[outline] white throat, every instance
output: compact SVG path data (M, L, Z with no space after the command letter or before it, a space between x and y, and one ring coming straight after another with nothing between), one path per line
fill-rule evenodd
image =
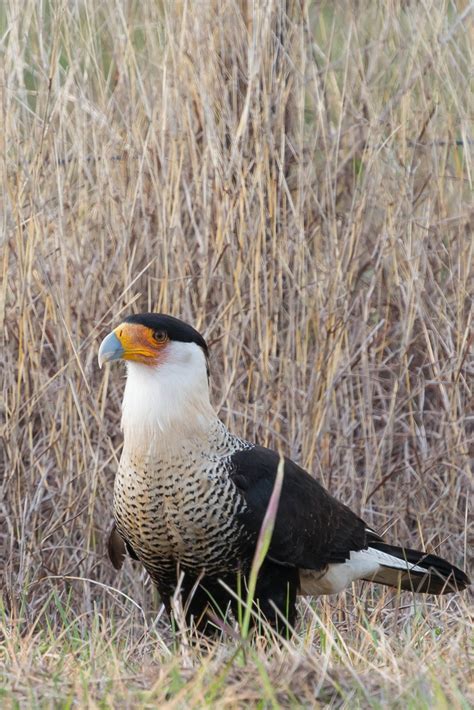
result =
M195 343L171 341L167 346L157 367L131 361L127 362L127 378L122 407L122 427L124 431L124 449L139 449L143 453L154 451L174 450L181 447L187 440L204 438L216 422L217 416L210 402L206 358L201 348Z

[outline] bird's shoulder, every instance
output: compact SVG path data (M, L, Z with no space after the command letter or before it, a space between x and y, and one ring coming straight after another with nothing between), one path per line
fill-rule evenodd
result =
M236 452L231 456L231 476L235 484L242 492L251 494L255 496L263 496L267 503L268 491L272 491L281 457L284 461L284 487L291 490L297 495L306 491L311 494L319 497L323 500L330 495L318 481L304 469L287 457L282 455L271 449L259 445L255 445Z

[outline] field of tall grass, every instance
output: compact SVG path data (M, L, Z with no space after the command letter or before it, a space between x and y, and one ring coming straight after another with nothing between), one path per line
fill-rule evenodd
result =
M336 597L301 600L296 638L279 644L262 636L241 655L238 633L200 648L185 643L185 631L172 629L141 567L130 560L118 574L107 559L106 540L112 517L113 479L121 449L120 416L123 371L97 369L98 342L125 313L153 310L174 314L197 326L211 343L212 397L223 420L239 435L285 451L392 542L429 549L473 573L472 469L473 376L471 299L473 291L472 129L473 2L453 1L163 0L5 0L0 6L0 103L2 415L0 701L3 707L276 708L280 707L467 708L473 705L473 595L416 596L362 583Z

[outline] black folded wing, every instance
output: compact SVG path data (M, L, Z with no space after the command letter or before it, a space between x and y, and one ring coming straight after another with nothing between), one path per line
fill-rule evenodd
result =
M272 538L268 554L270 558L279 563L305 569L322 570L329 563L344 562L349 558L350 552L365 549L369 541L381 539L366 527L365 523L347 507L334 498L308 473L290 460L285 458L283 484ZM256 447L235 453L232 457L232 479L246 501L247 509L240 517L240 521L253 540L257 539L274 486L280 457L277 453L263 447Z

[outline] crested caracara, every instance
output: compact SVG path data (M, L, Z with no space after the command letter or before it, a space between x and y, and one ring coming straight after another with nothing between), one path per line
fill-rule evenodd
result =
M129 316L103 340L99 352L99 364L118 359L126 360L127 374L122 411L124 446L114 488L114 527L109 542L109 554L114 564L120 567L125 550L142 563L156 585L168 611L179 583L188 617L201 629L209 632L207 610L221 614L231 606L236 611L236 601L229 588L245 596L245 586L265 513L274 487L280 457L276 452L244 440L230 432L217 416L209 397L208 347L202 335L191 326L171 316L151 313ZM258 576L256 596L261 612L275 625L281 617L294 624L296 595L335 594L360 579L418 592L437 594L462 590L470 583L464 572L437 556L387 543L350 509L330 495L311 475L289 459L285 459L283 481L269 549Z

